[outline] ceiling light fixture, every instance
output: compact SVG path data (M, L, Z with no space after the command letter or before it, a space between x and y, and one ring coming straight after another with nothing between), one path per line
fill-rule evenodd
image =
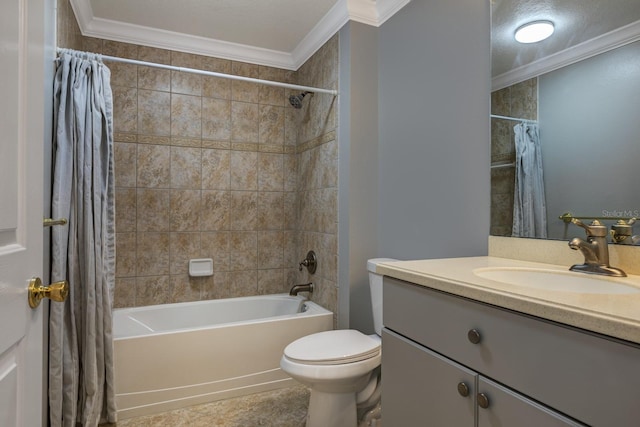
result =
M516 42L525 43L534 43L545 39L552 35L554 31L554 24L550 21L535 21L523 25L516 30L515 35Z

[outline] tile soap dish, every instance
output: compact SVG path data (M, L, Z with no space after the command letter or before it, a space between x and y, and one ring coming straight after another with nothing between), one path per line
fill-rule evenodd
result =
M193 259L189 260L189 275L193 277L209 276L213 276L213 261L210 257L206 259Z

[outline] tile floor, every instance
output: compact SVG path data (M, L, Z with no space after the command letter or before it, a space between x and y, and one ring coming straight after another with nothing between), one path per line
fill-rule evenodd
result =
M245 427L304 427L305 423L309 396L308 388L301 386L293 387L199 405L189 407L159 414L127 419L114 424L103 425L103 427Z

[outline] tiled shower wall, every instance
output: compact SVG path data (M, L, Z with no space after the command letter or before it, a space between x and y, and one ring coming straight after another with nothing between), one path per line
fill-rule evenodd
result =
M491 227L490 234L494 236L511 236L512 231L515 173L515 167L491 168ZM533 78L491 93L491 113L493 114L526 119L537 120L537 78ZM514 127L518 122L493 118L491 122L491 164L515 163Z
M283 292L294 284L312 281L316 284L315 300L335 313L337 309L337 148L336 144L337 104L331 95L308 95L301 110L290 107L287 97L296 91L249 83L110 62L114 107L117 253L115 307L122 307ZM140 60L322 87L337 87L338 64L337 35L296 72L233 61L98 39L82 37L66 0L58 1L58 46ZM192 258L214 258L214 275L210 277L188 277L188 260ZM319 268L313 276L298 271L297 265L311 248L319 254Z

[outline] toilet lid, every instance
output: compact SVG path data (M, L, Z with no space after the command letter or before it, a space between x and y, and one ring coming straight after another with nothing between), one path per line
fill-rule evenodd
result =
M295 362L299 362L305 364L321 364L326 365L351 363L368 359L374 357L380 353L380 342L355 330L332 330L308 335L293 342L285 348L284 353L287 358Z

